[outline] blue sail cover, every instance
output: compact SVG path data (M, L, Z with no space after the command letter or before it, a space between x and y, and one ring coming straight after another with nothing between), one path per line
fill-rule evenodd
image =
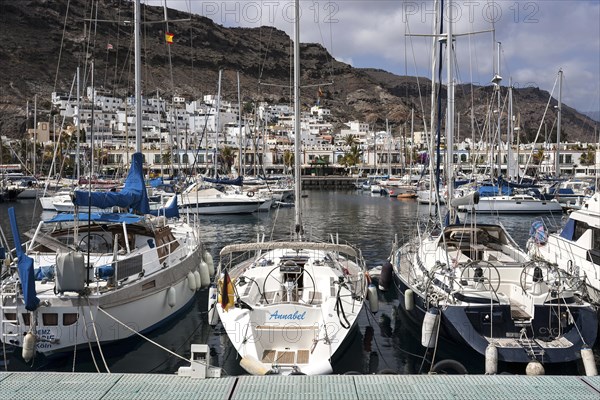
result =
M74 202L75 206L85 207L89 206L103 208L119 207L129 209L144 214L148 214L150 210L148 198L143 175L143 157L142 153L133 153L132 158L131 167L123 188L118 192L99 192L75 191Z
M177 202L177 195L174 195L173 201L166 207L163 207L157 210L152 210L151 209L150 214L156 216L164 216L168 218L179 218L179 214Z
M15 249L17 257L17 267L23 293L25 307L28 311L32 311L36 310L40 302L35 289L35 276L33 267L34 263L33 259L26 255L22 248L20 237L13 206L8 210L10 223L15 245Z

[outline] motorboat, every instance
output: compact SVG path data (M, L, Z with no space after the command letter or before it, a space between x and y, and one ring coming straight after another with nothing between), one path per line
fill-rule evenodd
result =
M583 294L596 304L600 304L600 192L595 192L588 200L583 203L580 208L571 212L566 222L560 231L553 233L543 219L534 221L530 230L530 237L527 243L528 254L534 259L541 259L556 265L563 270L567 272L573 281L572 284L577 286Z

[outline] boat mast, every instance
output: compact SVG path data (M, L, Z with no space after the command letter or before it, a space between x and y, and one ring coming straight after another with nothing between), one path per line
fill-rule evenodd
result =
M220 68L218 78L218 87L216 103L215 128L215 145L214 149L215 149L213 162L214 166L214 177L217 178L218 170L218 160L219 138L220 118L221 96L221 87L222 71Z
M453 188L454 188L453 175L453 146L454 124L454 112L455 100L454 96L453 59L453 18L452 11L451 0L448 5L448 21L446 43L447 49L446 53L447 59L447 111L446 134L446 153L447 198L448 205L454 197ZM450 223L453 223L455 210L451 207L448 207L450 219Z
M140 37L141 29L141 0L135 0L135 9L134 16L135 20L134 25L134 53L135 89L136 131L136 152L142 152L141 134L142 126L142 97L141 90L142 92L141 83L141 41Z
M300 148L301 144L300 117L300 53L300 45L299 41L300 37L299 30L300 26L299 9L299 0L295 0L294 9L294 45L293 56L294 62L293 66L294 72L294 129L295 133L294 148L294 162L295 184L295 234L297 240L301 240L303 235L301 201L301 171Z
M239 122L239 126L238 124L239 130L239 159L238 176L243 176L242 169L243 164L242 162L243 157L242 150L243 152L242 145L242 112L241 101L240 84L240 80L239 71L237 71L237 84L238 104Z
M562 85L563 73L562 69L559 69L558 74L559 78L558 101L557 109L558 113L557 118L557 136L556 143L555 166L555 170L556 178L560 177L560 169L559 156L560 150L561 128L562 101Z

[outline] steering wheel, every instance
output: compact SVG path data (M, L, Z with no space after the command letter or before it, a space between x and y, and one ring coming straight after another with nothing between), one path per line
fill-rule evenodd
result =
M546 283L549 291L555 291L558 293L564 289L563 282L564 276L561 274L556 265L554 265L542 260L533 260L524 264L520 277L520 286L524 291L528 291L528 290L528 284L542 283Z
M267 290L266 292L267 283L270 279L275 280L282 288L291 281L283 281L273 274L273 272L280 269L280 266L275 266L277 267L272 268L266 276L263 282L262 293L266 304L270 304L266 296ZM313 304L314 299L316 290L315 289L316 287L315 282L312 276L309 272L302 268L302 272L295 277L291 282L296 288L300 279L304 274L309 277L312 283L312 286L303 285L302 290L304 290L307 288L312 288L313 295L308 302L308 304Z
M485 289L497 292L500 284L500 275L498 270L494 265L487 261L479 260L468 262L463 268L460 277L460 281L471 281L474 283L482 283Z
M103 235L93 233L89 233L91 234L84 235L78 244L78 247L81 251L86 252L88 251L96 253L107 253L111 251L111 247L108 242ZM88 237L89 239L89 250L88 247Z

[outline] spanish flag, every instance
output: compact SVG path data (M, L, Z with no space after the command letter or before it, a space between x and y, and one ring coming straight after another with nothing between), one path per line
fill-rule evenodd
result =
M166 32L165 35L165 39L167 44L173 44L174 33Z

